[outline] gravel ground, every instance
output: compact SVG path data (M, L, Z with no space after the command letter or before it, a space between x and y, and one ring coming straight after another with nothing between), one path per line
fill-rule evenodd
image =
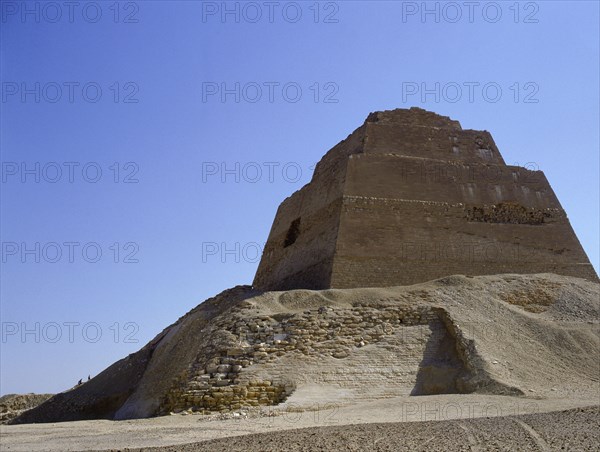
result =
M248 435L177 446L139 449L124 449L130 452L145 451L175 452L204 451L336 451L340 450L359 451L514 451L553 451L557 450L580 451L600 451L600 406L557 412L528 415L444 421L364 424L309 428Z
M267 407L259 413L249 412L246 418L234 418L232 414L202 415L175 415L156 418L122 421L97 420L42 424L0 425L0 451L22 452L43 451L131 451L152 450L156 451L235 450L253 451L272 450L477 450L562 450L599 450L599 402L597 392L581 399L542 399L474 394L468 395L446 395L390 398L306 412L286 411Z

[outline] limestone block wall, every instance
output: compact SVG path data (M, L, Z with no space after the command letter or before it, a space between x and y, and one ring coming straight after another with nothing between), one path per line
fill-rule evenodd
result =
M596 274L584 253L562 209L517 209L516 217L510 217L510 210L489 206L482 206L484 215L474 214L472 207L462 203L447 203L427 201L406 201L374 198L348 197L344 201L331 284L336 288L359 287L377 287L412 284L454 274L543 273L547 272L596 279Z
M351 156L348 161L347 175L344 187L344 196L354 196L442 202L467 203L476 205L487 204L494 204L507 201L518 203L527 207L544 208L562 208L543 173L512 166L444 161L387 154L360 154Z
M346 162L348 155L360 151L363 140L364 128L360 127L347 138L329 151L317 165L311 182L281 203L275 217L253 285L262 290L279 290L299 288L319 289L329 287L330 278L341 205L342 191L345 179Z
M264 290L281 290L286 287L315 289L329 286L332 262L334 252L341 208L341 197L326 206L311 212L300 209L299 213L278 215L279 223L287 225L278 234L272 233L265 247L259 267L253 285ZM289 232L294 222L298 225L295 238ZM291 243L286 246L286 241ZM289 222L284 221L289 218Z
M482 162L494 164L504 164L502 157L490 133L486 131L463 130L457 120L453 121L448 118L418 109L396 110L389 112L377 112L368 118L366 124L366 135L364 153L386 154L393 153L398 155L469 162Z
M464 370L453 349L453 345L436 309L428 305L409 303L385 307L357 306L345 308L323 306L298 313L284 313L269 315L252 315L252 308L236 310L218 319L208 332L207 336L228 334L232 339L220 349L207 350L199 355L186 371L174 380L171 389L161 405L159 414L188 409L203 413L278 404L294 394L297 387L308 383L335 386L352 392L355 397L371 398L378 395L458 392L456 381ZM440 386L440 379L433 385L419 375L423 368L440 367L447 366L448 381ZM298 367L304 369L300 375L290 370Z
M534 273L547 272L599 280L577 238L560 203L543 173L506 165L489 131L463 130L458 121L419 109L373 112L361 127L327 153L318 164L311 182L283 202L277 212L253 285L260 290L314 289L389 286L418 283L454 274ZM425 247L425 258L414 259L415 251L404 251L404 247Z

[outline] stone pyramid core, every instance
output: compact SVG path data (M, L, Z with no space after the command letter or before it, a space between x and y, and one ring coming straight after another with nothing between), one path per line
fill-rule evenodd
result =
M555 273L598 281L597 276L543 172L506 165L489 131L463 130L458 121L417 108L371 113L362 126L330 150L317 165L310 183L283 201L278 209L254 281L254 287L261 290L274 290L379 287L414 284L454 274L481 275L505 273Z

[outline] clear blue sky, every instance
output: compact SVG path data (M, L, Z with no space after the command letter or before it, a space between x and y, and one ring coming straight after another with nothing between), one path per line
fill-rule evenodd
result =
M534 164L546 173L597 271L599 263L599 2L520 2L500 2L500 11L482 1L473 11L437 3L439 14L420 15L421 2L322 2L277 2L272 11L263 3L227 3L232 12L222 17L221 2L83 2L72 11L62 2L50 6L45 2L16 2L2 1L1 44L2 102L0 124L2 156L1 220L4 261L1 273L1 392L58 392L141 347L165 327L205 299L235 285L251 283L257 264L255 244L265 242L279 202L310 180L312 166L329 149L362 123L370 111L417 106L458 119L465 128L490 130L507 163ZM239 162L239 182L229 173L222 184L221 163L233 171ZM413 87L437 90L440 96L409 94ZM206 255L206 251L222 252L222 243L239 254ZM472 103L467 85L474 86Z

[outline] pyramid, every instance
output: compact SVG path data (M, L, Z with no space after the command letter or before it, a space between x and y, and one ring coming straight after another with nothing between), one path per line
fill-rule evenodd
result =
M449 394L485 394L524 397L532 391L539 397L589 401L597 394L599 346L597 317L600 283L543 173L505 164L489 132L463 130L456 121L419 109L372 113L363 125L325 155L316 168L311 182L280 204L253 286L237 286L205 301L159 333L140 350L114 363L90 380L58 394L14 419L12 423L57 422L90 419L132 419L171 414L248 413L250 422L265 415L267 407L300 412L329 404L354 406L392 397L395 403L409 403L413 396Z
M277 212L252 286L260 290L275 290L380 287L415 284L454 274L485 275L508 273L554 273L597 281L598 277L577 238L562 207L543 172L506 164L489 131L464 130L458 121L417 108L370 113L363 125L328 152L317 165L311 182L282 202Z

